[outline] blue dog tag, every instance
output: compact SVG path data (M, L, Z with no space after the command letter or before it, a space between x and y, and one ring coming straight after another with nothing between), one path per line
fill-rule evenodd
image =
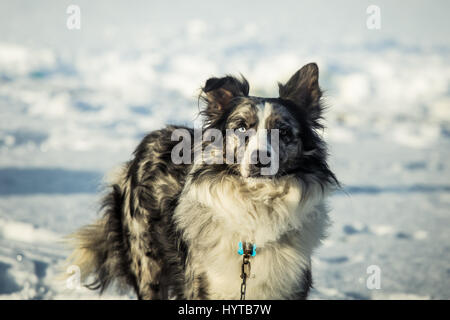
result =
M243 255L244 253L244 249L243 244L244 243L240 242L238 244L238 251L237 251L239 255ZM256 254L256 245L254 244L250 244L251 248L251 255L253 258ZM250 254L248 246L248 243L245 243L247 254Z
M239 242L238 247L238 253L239 255L243 255L244 251L243 249L242 242Z

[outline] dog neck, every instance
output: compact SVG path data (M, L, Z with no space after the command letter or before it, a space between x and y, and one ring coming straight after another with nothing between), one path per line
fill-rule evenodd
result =
M301 229L308 218L309 214L315 211L316 206L320 205L326 195L321 186L310 181L306 182L293 175L284 176L276 179L244 178L234 175L224 175L218 178L195 180L189 178L180 199L181 208L184 202L191 205L195 203L198 209L189 212L196 212L195 216L177 215L179 219L188 219L186 227L194 225L204 225L209 220L218 224L223 231L239 241L246 241L257 243L259 247L263 247L266 243L276 241L288 232Z

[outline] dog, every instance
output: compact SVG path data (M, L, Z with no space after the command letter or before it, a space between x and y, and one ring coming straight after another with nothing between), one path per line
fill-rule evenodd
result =
M192 142L196 135L195 129L181 126L168 126L147 135L138 146L131 160L123 165L112 180L101 210L102 216L97 222L82 228L74 234L75 248L69 261L80 267L83 281L92 280L85 286L102 292L113 283L125 288L132 288L140 299L306 299L312 286L311 254L325 236L329 220L326 199L340 184L327 163L327 147L321 136L323 113L322 92L319 86L319 70L314 62L301 67L285 84L279 83L279 98L250 97L247 79L230 76L208 79L202 88L200 97L205 106L200 112L204 121L200 133L213 132L214 139L202 139L200 143ZM187 163L178 158L190 160L197 150L208 147L219 161L207 163L208 156ZM185 137L187 148L181 150L180 136ZM271 140L269 132L276 132L276 142ZM240 161L235 160L240 151Z

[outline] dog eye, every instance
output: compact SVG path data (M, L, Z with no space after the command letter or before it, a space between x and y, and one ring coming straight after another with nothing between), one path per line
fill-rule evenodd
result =
M240 126L237 130L239 131L237 132L244 133L247 131L247 128L243 126L241 128Z

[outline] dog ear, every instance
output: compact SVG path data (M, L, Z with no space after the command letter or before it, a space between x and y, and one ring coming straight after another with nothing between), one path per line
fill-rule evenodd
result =
M316 63L309 63L296 72L285 85L279 83L279 95L281 99L289 100L297 105L305 106L310 108L319 106L319 101L322 95L318 82L319 74L319 70Z
M236 78L231 76L227 76L222 78L211 78L206 81L205 85L202 89L203 93L203 97L207 104L206 113L210 115L220 113L226 109L232 99L238 96L248 96L249 90L249 85L246 79L243 76L241 81Z

